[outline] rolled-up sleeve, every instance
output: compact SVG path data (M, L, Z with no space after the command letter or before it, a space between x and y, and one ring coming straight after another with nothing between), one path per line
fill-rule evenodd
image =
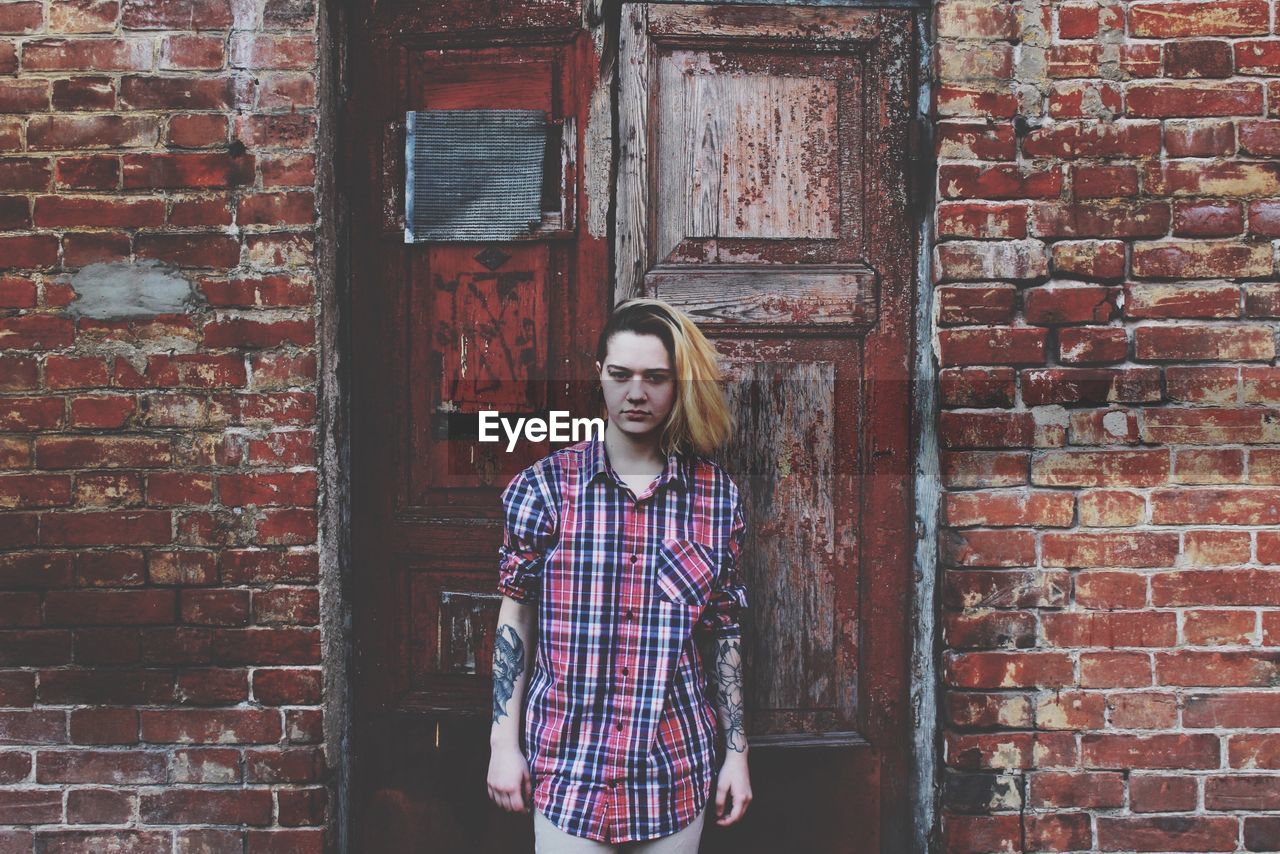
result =
M557 521L536 478L531 469L525 469L514 477L501 495L505 518L503 543L499 547L499 571L498 592L523 603L536 602L540 595L543 565L547 553L557 538Z
M747 591L742 577L740 560L746 533L745 513L740 497L735 497L733 504L731 529L724 553L725 557L707 604L700 617L696 629L700 633L720 639L741 638L741 614L748 606Z

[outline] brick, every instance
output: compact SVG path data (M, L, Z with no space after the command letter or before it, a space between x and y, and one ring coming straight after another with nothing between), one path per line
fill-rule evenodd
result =
M1226 78L1233 75L1233 53L1231 44L1225 41L1207 39L1192 41L1175 41L1165 44L1164 59L1166 76L1174 78Z
M1118 292L1112 288L1083 285L1063 285L1052 282L1043 287L1029 289L1024 295L1025 315L1028 323L1044 325L1079 323L1103 323L1111 319L1116 313L1115 298Z
M94 111L115 109L117 102L114 82L112 78L103 76L78 76L53 81L51 101L54 109L62 111Z
M137 744L139 730L138 713L135 709L123 708L83 708L72 711L70 719L70 731L71 741L78 744Z
M1235 127L1234 122L1202 120L1182 121L1171 120L1164 122L1164 148L1169 157L1224 157L1234 154L1236 150Z
M941 363L946 366L983 364L994 365L1043 364L1045 360L1046 331L1039 329L1025 327L990 327L992 328L943 330L938 335Z
M275 348L286 342L304 346L313 343L315 335L314 325L310 320L262 322L246 318L230 318L224 321L214 321L206 324L202 332L204 343L211 348L233 347L256 348Z
M1249 562L1252 537L1248 531L1233 531L1205 530L1203 531L1187 531L1184 536L1183 559L1184 564L1190 566L1224 566L1241 565Z
M1195 449L1187 449L1178 451L1175 457L1173 481L1178 483L1203 485L1225 483L1238 483L1244 480L1244 454L1240 449L1217 450Z
M268 705L292 705L319 704L322 699L322 673L319 669L261 668L253 672L253 696L258 702Z
M1021 378L1023 401L1030 405L1125 402L1158 402L1162 396L1159 370L1139 368L1119 369L1095 368L1060 368L1054 369L1023 371Z
M152 67L152 46L150 40L132 39L47 39L27 41L23 46L22 65L24 71L63 71L86 70L103 72L118 71L146 71Z
M1122 806L1124 799L1124 778L1118 773L1103 772L1039 771L1029 776L1028 801L1031 806L1044 809L1062 807L1087 808L1108 808Z
M937 289L938 321L940 325L992 324L1008 323L1013 318L1017 290L1013 285L980 285L943 287Z
M195 188L240 186L253 182L254 159L251 155L235 156L224 153L176 153L172 154L128 154L123 157L123 176L125 189L146 188Z
M1043 237L1064 238L1095 237L1100 238L1141 237L1157 237L1167 234L1171 220L1170 206L1164 202L1137 202L1118 200L1099 202L1083 202L1067 205L1059 203L1036 203L1032 205L1030 226L1032 234Z
M1275 356L1275 341L1273 329L1264 326L1237 325L1220 327L1208 326L1155 326L1141 327L1135 331L1135 353L1139 360L1180 360L1197 359L1227 361L1248 360L1272 360Z
M948 525L955 527L974 526L996 527L1031 526L1065 527L1071 525L1074 515L1074 499L1069 493L1054 491L999 490L968 493L952 493L945 497L946 518Z
M992 125L982 122L953 121L940 121L935 123L936 155L941 159L993 160L1013 160L1016 155L1016 142L1012 126L1008 123Z
M1160 153L1161 133L1159 123L1123 121L1112 123L1103 123L1092 120L1072 120L1059 122L1029 131L1023 139L1023 150L1026 156L1069 159L1088 157L1145 157ZM1260 88L1257 92L1260 113L1261 95ZM1227 114L1235 115L1238 111Z
M1119 279L1125 275L1125 244L1120 241L1080 240L1076 241L1057 241L1051 245L1051 267L1054 274L1093 280Z
M1069 655L1057 652L987 652L944 653L946 683L961 688L1055 687L1070 684L1073 678L1073 666Z
M160 467L172 464L171 443L167 438L90 436L45 436L36 442L36 461L42 468L57 469L96 467Z
M1140 38L1173 38L1215 36L1237 36L1269 33L1269 13L1266 0L1205 0L1201 2L1134 3L1130 9L1129 33Z
M1194 409L1163 409L1146 411L1141 432L1143 440L1148 442L1205 445L1280 443L1280 425L1268 410L1255 409L1198 408Z
M166 623L175 620L175 600L172 590L140 590L136 591L53 591L46 595L45 618L48 625L65 624L89 625Z
M942 197L950 199L995 199L1056 198L1063 189L1064 171L1058 167L1043 170L1025 169L1012 164L1001 164L982 166L947 164L939 168L938 181Z
M1051 423L1037 423L1034 413L1026 412L943 412L940 417L943 446L947 448L1000 448L1023 447L1053 447L1065 444L1065 430L1062 425Z
M1264 162L1229 161L1213 163L1205 163L1182 161L1167 161L1162 163L1153 163L1143 167L1143 183L1148 193L1161 196L1211 196L1228 197L1280 195L1280 164Z
M1101 70L1100 61L1102 56L1100 46L1093 44L1068 44L1051 46L1045 50L1045 71L1050 78L1091 78L1100 76Z
M1044 613L1041 618L1041 625L1046 645L1054 647L1086 648L1091 647L1168 647L1177 642L1177 615L1171 612L1133 611L1104 611L1100 612L1072 612ZM1099 728L1102 722L1101 695L1089 695L1096 697L1098 705L1096 722L1091 715L1084 726L1067 728Z
M1228 237L1242 234L1244 230L1244 215L1241 203L1232 201L1194 200L1178 200L1173 207L1174 218L1173 231L1174 236L1195 237Z
M228 110L233 104L232 78L226 77L163 77L147 75L127 75L121 78L119 85L120 106L130 109L149 110L163 109L204 110Z
M1022 238L1026 236L1026 206L1022 204L1006 204L986 205L967 203L942 203L937 208L937 236L942 237L998 238ZM309 203L304 218L296 221L307 222L310 218ZM306 194L307 201L310 202L310 194Z
M90 148L145 147L154 145L158 138L158 126L154 118L147 116L130 116L108 115L78 116L53 115L32 117L28 126L28 145L31 150L80 150Z
M108 850L125 854L165 854L172 846L171 836L166 832L149 830L95 829L85 830L42 831L40 835L40 850L45 854L72 854L92 850Z
M1024 452L957 451L941 453L941 472L944 485L951 488L1002 487L1022 484L1028 482L1029 455Z
M986 88L952 85L941 85L934 96L934 108L941 117L976 117L994 119L1011 119L1018 110L1018 100L1002 87Z
M1231 278L1271 276L1275 267L1270 243L1236 243L1168 240L1155 242L1134 243L1132 254L1132 269L1134 277L1147 278Z
M205 823L262 826L270 824L272 820L273 804L271 790L266 788L221 790L217 789L175 789L158 792L146 792L141 796L140 813L143 821L153 824L201 824Z
M1189 82L1185 83L1133 83L1125 92L1125 101L1131 116L1142 118L1212 117L1210 115L1262 115L1262 84L1252 82Z
M175 233L140 234L135 241L135 251L138 257L155 259L185 267L227 268L237 266L240 262L241 245L237 239L227 235L196 233L189 234Z
M185 623L199 625L244 625L248 623L250 602L249 590L182 590L181 595L181 620Z
M132 814L132 801L125 792L107 789L79 789L68 792L67 809L68 822L76 824L125 824Z
M1045 566L1066 567L1104 567L1108 566L1161 567L1172 565L1178 553L1178 535L1174 533L1131 532L1127 533L1047 533L1042 540L1042 561Z
M1010 40L1016 37L1019 31L1016 13L1011 9L971 0L944 0L936 6L937 34L942 39L957 38L991 40Z
M181 30L228 29L233 21L230 0L122 0L121 13L121 23L123 27L136 30L160 29L169 30Z
M254 590L253 595L253 621L260 625L287 624L315 626L320 623L320 592L314 588L276 588L272 590Z
M948 368L939 372L939 388L943 405L953 407L1012 407L1016 394L1016 372L1011 368Z
M1280 121L1271 120L1240 122L1238 126L1239 144L1242 151L1256 156L1269 157L1280 154Z
M1058 23L1058 34L1060 39L1089 39L1095 37L1099 31L1099 9L1096 3L1062 3L1057 7L1056 12Z
M1175 489L1158 490L1152 493L1152 522L1161 525L1200 524L1237 525L1274 525L1280 522L1280 489L1252 487L1236 488L1196 488L1179 487Z
M1170 459L1168 449L1150 450L1100 451L1078 451L1052 450L1038 455L1032 460L1031 482L1037 485L1058 486L1146 487L1163 484L1169 477Z
M50 5L49 29L53 32L68 33L108 33L114 30L119 4L113 0L102 2L98 0L70 0Z
M1141 694L1124 694L1122 698L1111 704L1111 718L1112 726L1138 730L1172 729L1178 721L1178 700L1173 693L1143 693ZM1167 812L1166 808L1155 809L1149 804L1138 804L1134 808L1134 812ZM1175 791L1174 796L1181 794Z
M142 740L150 743L225 744L276 743L282 735L280 714L278 710L242 708L231 710L168 709L164 710L145 709L140 712Z
M1165 369L1166 390L1170 399L1183 402L1223 404L1233 403L1239 398L1240 372L1238 367L1202 366L1170 366Z
M1133 283L1125 286L1124 313L1126 317L1138 319L1169 318L1228 318L1240 316L1240 288L1236 285L1223 283L1193 286L1147 283Z
M11 318L0 318L0 350L55 350L60 347L67 347L73 340L75 333L72 321L54 315L28 314L15 316ZM4 242L0 240L0 248L4 248Z
M41 789L19 790L0 790L0 820L7 824L41 824L62 822L63 817L62 796L60 791L53 789Z
M44 784L109 783L119 785L164 783L167 779L167 760L162 752L129 752L79 749L74 751L42 750L36 753L36 781Z
M0 429L12 431L21 429L26 430L57 426L61 423L62 417L61 401L33 396L9 398L9 407L3 414L0 424ZM13 245L16 241L6 241L0 238L0 248ZM25 248L25 242L14 247L20 252Z
M1064 364L1099 364L1124 360L1128 353L1128 336L1125 329L1113 327L1081 327L1061 329L1058 334L1059 358Z
M1120 112L1122 107L1122 93L1117 85L1095 81L1068 81L1054 83L1049 94L1049 115L1056 119L1076 119L1092 117L1110 119Z
M1262 40L1241 40L1233 43L1236 73L1241 74L1259 74L1266 75L1280 73L1280 41L1272 39Z
M225 784L241 782L243 778L239 750L219 748L174 749L172 765L174 782L185 783Z
M1266 237L1280 237L1280 200L1269 200L1251 200L1248 209L1248 234ZM1264 289L1267 285L1254 285L1255 288Z
M973 241L951 241L940 244L935 248L935 262L938 273L944 280L965 281L1000 279L1024 280L1044 277L1048 271L1048 260L1045 245L1037 240L991 242Z
M169 542L171 538L171 516L167 511L127 510L126 511L60 512L46 513L42 519L41 538L43 543L65 546L88 545L155 545Z
M294 277L287 275L238 276L225 281L213 278L202 279L198 284L211 304L230 307L235 306L248 308L259 305L274 306L310 306L315 295L314 285L304 277ZM288 358L278 359L264 355L251 361L255 366L255 374L261 369L274 375L278 366L298 364L298 360ZM284 387L298 384L289 380L295 379L299 374L291 372L281 377ZM315 374L312 369L307 375L314 378Z
M1082 199L1130 197L1138 195L1138 170L1132 166L1092 166L1078 165L1072 168L1072 192L1075 198Z
M1126 527L1138 525L1144 520L1146 513L1146 502L1141 494L1124 490L1091 490L1081 493L1078 500L1081 526L1090 527Z

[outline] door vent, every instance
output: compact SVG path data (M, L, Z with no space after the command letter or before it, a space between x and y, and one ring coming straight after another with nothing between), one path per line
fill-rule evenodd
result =
M548 121L543 111L507 109L415 110L406 114L405 242L501 240L525 238L542 226L543 173L548 141Z

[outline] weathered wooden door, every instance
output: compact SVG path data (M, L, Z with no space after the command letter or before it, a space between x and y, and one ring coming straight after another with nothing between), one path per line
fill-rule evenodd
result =
M468 415L482 408L527 415L557 408L588 415L594 342L611 303L636 293L656 294L688 310L722 349L739 428L722 459L747 496L752 530L745 565L752 601L745 652L754 803L740 826L707 829L703 851L905 852L908 733L907 687L910 469L909 366L913 249L904 175L914 18L909 12L806 7L538 2L493 4L369 0L350 14L343 187L350 197L352 452L352 555L347 597L352 609L350 850L361 852L532 851L529 817L508 816L486 800L496 548L501 536L498 493L513 473L552 448L523 444L515 455L475 441ZM543 223L518 239L404 243L405 112L476 109L541 109L558 134L548 147Z

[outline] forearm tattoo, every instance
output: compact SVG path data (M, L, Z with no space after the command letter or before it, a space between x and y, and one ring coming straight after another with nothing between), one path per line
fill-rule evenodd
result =
M727 750L742 752L748 748L745 732L740 638L715 640L714 667L716 706L721 727L725 734Z
M499 628L495 638L493 669L494 701L493 723L497 724L503 715L509 714L506 710L507 701L513 696L515 681L524 673L525 665L524 645L515 628L505 622Z

